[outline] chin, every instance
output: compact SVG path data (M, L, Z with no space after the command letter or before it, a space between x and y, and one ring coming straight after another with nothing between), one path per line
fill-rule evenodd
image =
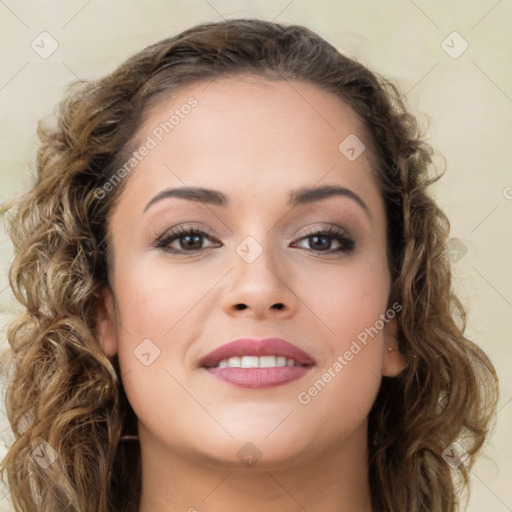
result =
M273 440L261 436L261 438L229 439L220 444L202 446L197 455L203 459L203 463L217 467L221 467L231 470L255 469L269 471L286 469L297 465L304 457L308 450L307 446L300 445L297 439L288 438L288 440L278 436Z

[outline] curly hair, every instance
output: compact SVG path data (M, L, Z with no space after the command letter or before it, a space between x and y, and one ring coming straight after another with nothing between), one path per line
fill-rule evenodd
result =
M117 356L109 360L99 345L95 330L95 313L102 288L109 284L112 248L106 232L107 217L122 192L128 177L99 201L96 191L114 176L135 145L134 134L156 101L187 85L228 75L255 74L270 80L301 80L333 93L354 110L364 127L369 145L373 173L386 205L388 258L392 282L389 304L398 301L403 307L397 318L399 348L409 362L397 378L384 377L368 419L368 464L373 508L380 512L454 512L460 504L460 491L470 486L468 473L490 430L498 396L498 378L490 360L477 345L465 337L466 311L452 289L448 249L450 223L426 189L442 175L432 175L434 150L423 139L417 118L408 111L396 85L349 58L308 28L250 19L234 19L217 23L200 24L139 51L102 79L71 84L59 105L56 124L40 120L37 130L40 142L35 160L36 171L32 188L4 206L9 213L9 232L16 254L10 269L9 282L23 310L7 327L9 347L3 366L10 372L5 404L14 440L1 464L2 477L6 470L15 511L137 512L141 493L140 444L120 442L120 437L136 428L136 418L123 389ZM458 439L469 457L455 469L444 461L443 452ZM33 461L41 442L47 442L58 458L45 468Z

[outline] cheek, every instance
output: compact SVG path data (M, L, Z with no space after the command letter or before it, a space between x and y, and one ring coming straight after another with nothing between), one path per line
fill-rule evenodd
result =
M344 266L333 266L320 272L305 272L298 278L302 282L300 296L304 303L315 315L317 320L323 324L332 337L347 341L356 337L364 329L373 325L386 310L390 288L389 273L385 263L375 259L375 261L365 260Z
M176 421L176 411L190 411L191 403L190 397L179 384L185 382L188 368L184 365L188 346L198 326L204 319L204 311L198 306L201 300L218 279L192 271L192 267L178 270L136 263L129 266L119 267L121 277L115 282L121 320L118 326L119 346L118 355L124 389L131 405L138 418L147 425L163 424L172 430ZM179 422L182 428L189 429L187 416L183 415Z
M194 265L173 268L165 264L158 266L133 261L128 264L124 262L117 266L116 293L119 308L118 335L118 356L125 390L136 413L157 417L165 412L158 404L158 400L170 395L177 397L173 402L175 407L187 406L187 398L180 389L178 382L183 382L190 367L190 360L187 356L191 341L199 336L201 328L208 321L206 311L214 312L212 300L208 295L226 272L222 269L211 269L203 272ZM179 396L184 399L183 404L179 404Z
M297 395L295 403L296 417L315 424L316 434L319 438L335 440L348 439L367 418L379 390L381 377L378 371L374 371L377 361L376 351L366 350L354 356L352 360L343 364L337 361L324 368L322 372L315 378L306 383Z
M157 265L145 263L141 261L127 267L124 274L116 286L122 317L123 327L137 338L146 337L153 337L160 340L164 343L176 333L181 332L189 326L196 324L199 319L204 318L204 312L201 306L205 303L204 299L220 280L225 272L222 268L203 268L199 265L192 265L172 266L165 263Z
M306 302L309 309L315 313L316 324L321 328L327 349L322 355L319 371L314 378L306 381L297 398L298 405L317 417L334 418L347 425L353 425L366 416L374 401L380 385L383 343L383 329L386 324L382 319L382 315L386 316L390 282L387 268L384 263L377 260L373 262L368 261L358 265L349 266L345 269L335 268L330 272L305 278Z
M382 321L382 315L386 316L389 288L389 275L384 264L376 262L350 267L343 271L338 268L322 276L310 277L307 288L312 292L307 294L309 307L320 321L315 321L323 333L323 340L327 349L322 355L318 371L314 377L306 380L296 398L297 407L313 417L325 419L325 423L319 426L326 436L333 435L332 421L339 422L340 429L347 428L345 435L366 417L376 397L380 385L384 329L386 323Z

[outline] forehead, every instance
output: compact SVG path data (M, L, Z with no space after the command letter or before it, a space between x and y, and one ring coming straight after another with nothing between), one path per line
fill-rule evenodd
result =
M174 136L180 131L185 138L191 135L188 126L192 125L196 141L207 142L213 138L219 128L225 135L231 127L236 129L230 135L251 135L267 140L275 134L292 136L298 133L313 140L319 136L328 142L336 144L339 138L356 133L362 140L364 128L354 110L335 94L310 83L296 80L273 80L249 74L215 78L211 80L194 83L167 94L159 95L145 114L143 123L138 132L139 137L155 132L158 139L172 132ZM163 125L170 122L171 126L167 125L167 131ZM190 108L190 103L194 103L194 107Z
M136 147L146 145L152 148L136 164L128 188L144 196L154 193L164 182L175 186L198 185L211 188L223 188L227 186L235 193L267 196L269 191L289 190L319 183L324 180L349 186L378 196L374 183L367 151L363 151L356 159L347 158L344 147L347 140L358 150L369 146L362 124L353 109L332 93L306 82L287 80L273 80L251 75L241 75L194 83L160 97L147 112L134 138L137 142Z

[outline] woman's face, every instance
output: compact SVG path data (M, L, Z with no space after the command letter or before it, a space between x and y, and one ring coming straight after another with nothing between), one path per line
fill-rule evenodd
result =
M366 138L352 109L331 94L304 82L271 81L245 76L189 85L157 104L137 134L141 149L120 175L129 181L108 221L113 252L112 289L105 289L106 308L98 308L99 341L108 357L118 354L124 388L139 421L139 437L144 453L157 457L191 457L197 460L236 463L252 459L271 464L325 454L365 435L366 418L378 391L382 374L393 376L403 367L400 353L386 351L388 345L396 347L393 330L395 311L387 304L391 285L386 252L386 223L384 203L371 175ZM252 338L253 342L231 345L224 352L209 355L221 346L241 338ZM180 195L168 191L187 188L208 190ZM279 338L292 345L258 342L266 338ZM331 193L314 192L332 186Z

